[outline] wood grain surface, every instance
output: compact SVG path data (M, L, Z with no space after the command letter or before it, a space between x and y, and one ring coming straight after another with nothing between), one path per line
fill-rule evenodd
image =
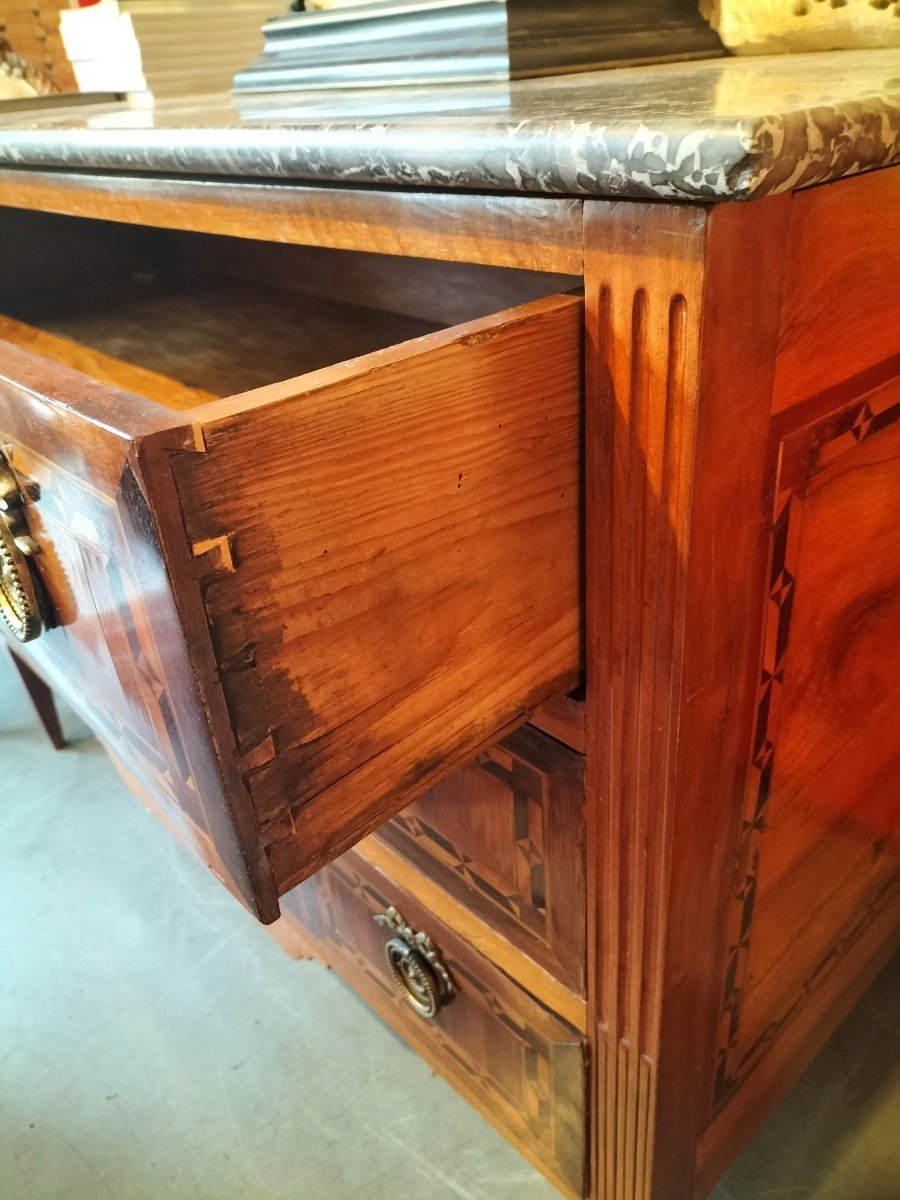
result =
M239 297L264 258L241 249L228 279L229 242L193 261L215 271L180 309L171 291L156 302L47 315L52 334L0 319L0 429L22 479L38 485L26 508L59 622L23 659L95 725L137 792L266 921L287 891L283 941L324 958L566 1191L583 1192L586 1137L595 1200L683 1200L708 1188L883 961L897 930L900 567L895 510L900 467L900 231L895 170L786 196L720 207L593 201L571 209L485 209L479 197L433 198L298 188L165 183L1 173L0 201L96 215L323 246L361 247L386 253L577 271L584 248L585 299L556 295L436 332L414 298L439 285L441 263L426 265L405 300L385 258L345 259L328 296L291 286L217 317L209 296ZM474 987L437 1034L397 1006L384 981L372 912L399 897ZM120 241L101 262L153 273L168 251L136 230L134 258ZM378 281L395 312L349 304L358 278ZM303 305L321 305L330 334L289 337ZM12 246L7 290L28 301L21 247ZM461 266L459 291L440 299L444 317L475 287ZM190 282L190 239L172 278ZM313 270L332 250L291 254ZM545 730L510 733L531 717Z
M49 306L46 293L24 293L13 300L15 311L64 339L136 365L150 373L149 388L170 400L170 407L189 408L192 395L198 402L259 388L436 331L441 325L424 319L390 313L376 307L304 297L269 286L253 285L215 275L205 280L183 280L167 271L136 285L126 279L109 288L83 289L83 302L64 308ZM186 385L168 383L168 391L152 377L162 375L165 379L187 381ZM94 364L91 350L83 350L83 370ZM56 357L54 344L47 342L45 352ZM131 377L136 388L144 378L136 373ZM99 357L96 364L103 370L105 361ZM184 402L177 403L179 385Z
M147 476L161 482L156 502L170 564L186 606L199 604L212 641L207 662L195 656L221 744L234 756L234 782L250 799L282 891L364 836L451 768L521 721L533 705L576 682L580 673L580 543L581 301L557 297L209 407L192 433L203 452L170 458L177 504L171 516L165 508L166 440L144 439L140 457Z
M753 519L763 487L786 200L715 210L621 204L588 207L586 293L588 313L587 514L589 1000L597 1018L597 1084L596 1193L623 1200L682 1199L692 1187L695 1147L708 1119L721 963L717 925L754 701L755 625L763 593L744 584L761 554ZM753 278L745 270L748 257L756 263Z
M581 200L532 196L491 196L472 193L409 193L334 187L308 187L296 184L190 178L150 179L137 176L0 169L0 205L150 226L345 249L579 274L583 263Z
M259 852L257 835L248 810L235 812L225 794L158 540L133 452L134 442L177 421L180 414L5 342L0 342L0 429L6 450L21 481L32 488L25 510L30 533L41 548L36 563L51 604L54 624L32 643L16 647L16 654L82 716L165 812L196 827L217 849L213 866L227 886L265 920L277 917L277 902L269 866Z
M586 208L588 348L587 445L587 762L589 1007L597 1017L597 1195L664 1200L704 1194L882 962L897 934L897 737L900 664L895 653L900 564L892 503L900 476L896 427L898 325L891 317L900 241L894 217L874 220L894 184L852 181L810 193L712 211L616 204ZM845 235L831 254L827 246L837 228Z
M299 934L299 944L333 967L421 1054L533 1163L569 1196L585 1196L585 1068L583 1044L579 1035L520 989L390 877L352 852L284 897L285 924ZM423 930L433 938L459 991L431 1022L414 1015L398 995L383 952L389 934L372 919L395 905L415 930Z
M579 995L585 992L584 784L582 759L535 730L520 729L432 788L374 834L442 888Z
M583 755L586 747L586 710L582 688L575 693L568 695L559 695L544 703L531 714L530 723Z
M581 301L561 296L413 341L403 340L434 325L411 316L266 290L217 275L204 285L174 270L166 251L141 231L132 247L117 234L99 254L106 270L86 277L77 298L54 295L43 268L30 281L22 253L3 292L21 313L45 318L53 332L2 317L10 396L6 426L19 469L42 485L29 519L48 550L39 565L63 630L85 619L126 702L103 717L95 669L77 654L70 633L51 636L58 654L47 664L47 643L25 653L73 694L83 674L93 680L75 702L160 808L182 807L200 834L187 837L208 861L231 862L229 845L254 866L231 886L268 920L275 916L271 869L278 870L283 890L364 835L422 790L580 678ZM145 622L160 586L182 629L154 651L153 698L134 708L132 675L146 671L147 650L96 610L112 569L94 556L70 578L79 521L123 556L133 521L145 522L157 578L146 595L128 563L128 602ZM169 712L172 673L181 673L190 723L215 767L211 822L182 760L171 780L147 756L184 754ZM331 363L350 352L349 361L219 402L209 391ZM49 515L66 489L104 496L88 517ZM81 224L52 219L55 244L72 235L76 258L88 262L96 246ZM119 389L123 385L156 397L168 408ZM139 755L122 745L139 728ZM16 409L13 395L37 397ZM39 359L11 343L54 357Z
M81 342L57 335L37 327L0 314L0 340L25 349L90 376L97 381L137 394L173 410L183 410L192 408L216 398L212 392L183 384L169 377L114 357Z
M790 1080L797 1046L820 1044L820 1027L832 1011L846 1011L843 991L858 992L856 976L871 977L870 963L882 963L900 928L900 796L896 787L900 766L900 658L898 654L900 556L893 513L900 471L900 382L895 379L835 408L827 395L819 403L819 419L808 424L791 423L773 443L774 475L765 609L753 749L727 912L729 953L723 987L715 1107L720 1113L701 1149L704 1172L742 1139L741 1119L757 1092L774 1086L773 1058Z
M785 257L785 279L773 404L776 413L849 379L856 372L900 353L900 275L895 248L900 242L900 170L882 171L796 194L792 199L789 243Z

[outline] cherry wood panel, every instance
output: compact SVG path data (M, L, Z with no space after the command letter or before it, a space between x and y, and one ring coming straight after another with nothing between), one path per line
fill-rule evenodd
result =
M174 481L178 514L159 513L167 554L185 609L200 610L211 641L193 657L235 786L250 800L281 892L362 838L448 771L524 720L533 705L578 682L581 659L580 577L581 301L558 296L208 408L193 430L199 454L173 454L146 438L138 453L148 479Z
M531 998L386 875L351 852L284 897L283 937L297 951L305 947L341 974L379 1013L567 1195L585 1195L585 1062L581 1036ZM432 1022L415 1016L396 992L383 949L391 934L373 920L390 906L397 907L412 927L430 934L458 991Z
M802 319L797 278L815 268L801 261L806 197L785 197L713 210L620 204L586 206L587 402L587 799L589 1008L597 1017L597 1194L623 1200L678 1200L707 1188L815 1049L890 947L896 926L897 747L899 665L896 653L900 561L892 508L900 471L895 425L897 325L884 289L900 246L894 219L857 228L852 212L839 217L836 192L833 224L857 240L835 252L846 261L879 257L866 313L877 328L823 354L823 371L795 372L800 346L827 345L836 309L865 300L833 280L835 306L812 302ZM772 404L776 370L802 384ZM850 188L840 195L851 210L858 193Z
M451 192L414 194L362 188L311 187L294 184L193 178L144 178L136 176L1 169L0 174L0 205L143 225L302 244L579 274L583 263L581 201L535 196L494 196Z
M899 352L897 331L900 327L900 269L895 248L900 244L900 170L890 169L804 191L792 197L789 241L786 249L784 290L777 369L773 394L773 412L778 412L840 383L862 368L870 368Z
M714 1116L698 1147L695 1194L710 1187L896 945L900 927L897 729L900 725L900 660L897 649L900 559L894 510L900 471L898 420L900 349L896 281L900 274L900 224L883 199L897 192L895 176L794 197L774 411L768 447L762 530L767 558L755 568L762 586L758 620L760 650L752 673L756 689L740 820L731 839L724 907L716 1071L709 1110ZM816 286L812 249L825 287L801 324L796 280L803 274ZM797 371L801 344L810 355L805 374Z
M581 758L534 730L525 727L433 787L375 834L410 861L418 870L503 934L515 946L581 995L585 985L585 915L583 766Z
M716 1103L722 1104L818 989L886 908L896 912L900 855L900 548L896 532L896 501L900 469L900 379L896 379L777 441L761 675L753 749L731 905L728 961Z
M699 1200L707 1195L759 1126L798 1078L835 1029L889 961L900 943L900 905L896 892L893 901L883 906L847 948L838 970L825 971L791 1019L789 1035L772 1040L724 1105L706 1128L698 1145L694 1195ZM848 1113L848 1121L856 1119L856 1113Z

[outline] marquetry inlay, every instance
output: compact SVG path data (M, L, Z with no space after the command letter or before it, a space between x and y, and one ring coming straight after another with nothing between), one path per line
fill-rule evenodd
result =
M798 1012L824 975L853 944L881 908L895 881L890 880L876 891L833 940L804 986L794 992L787 1008L747 1043L741 1036L741 1021L762 860L770 835L774 776L783 716L787 674L791 669L791 630L796 598L805 581L798 575L797 558L806 493L813 480L825 470L850 461L854 452L900 420L900 407L895 386L876 391L780 440L777 449L765 614L762 635L762 656L751 759L729 910L728 954L724 986L715 1097L720 1106L750 1071L766 1045Z

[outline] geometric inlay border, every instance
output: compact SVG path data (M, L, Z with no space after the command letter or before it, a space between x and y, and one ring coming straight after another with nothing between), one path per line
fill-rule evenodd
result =
M420 845L489 901L509 914L540 937L546 937L546 915L544 775L515 758L508 770L488 753L478 757L473 765L498 779L509 792L512 806L514 869L514 891L499 879L492 878L481 863L464 852L417 814L415 805L392 819L393 827L402 831L415 844Z
M750 1047L739 1048L738 1032L753 920L760 861L778 739L786 659L797 580L793 571L806 485L822 469L900 419L900 403L888 403L896 388L881 388L820 421L786 437L779 445L775 479L773 517L770 531L766 604L762 635L762 656L751 756L727 919L727 950L715 1082L715 1108L720 1108L753 1067L762 1048L771 1041L813 992L817 979L858 939L877 912L881 896L875 897L864 913L844 931L789 1010L769 1026Z

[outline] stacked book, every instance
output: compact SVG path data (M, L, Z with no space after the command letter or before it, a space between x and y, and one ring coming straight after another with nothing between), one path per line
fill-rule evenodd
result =
M103 0L92 5L65 9L60 16L60 31L80 92L131 93L145 91L147 86L142 69L141 53L130 14L121 11L117 0Z
M234 91L245 93L309 89L493 81L586 70L641 61L664 61L723 55L722 42L701 15L695 0L378 0L307 0L306 9L275 17L263 25L263 55L235 76Z

